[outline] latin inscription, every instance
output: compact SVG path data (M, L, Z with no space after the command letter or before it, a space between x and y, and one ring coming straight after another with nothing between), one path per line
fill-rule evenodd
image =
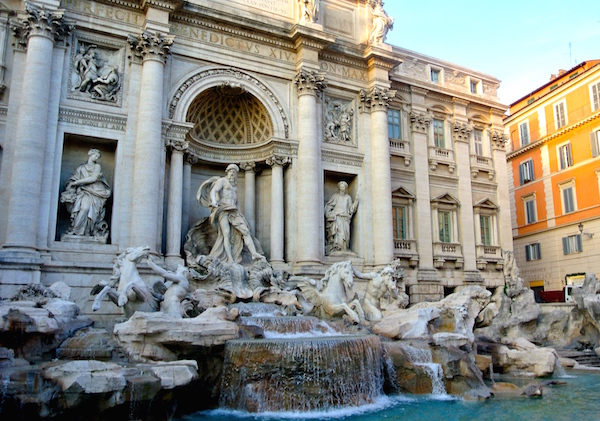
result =
M272 14L283 16L289 18L293 18L293 6L298 0L216 0L220 3L223 3L229 5L232 3L250 7L256 9Z
M87 0L62 0L62 7L66 9L91 14L100 17L137 25L142 25L145 19L143 14L103 4L101 4Z
M367 72L362 70L349 67L337 64L326 62L321 62L320 67L321 71L331 74L333 74L347 78L359 80L367 82Z
M295 63L296 57L295 53L281 49L260 44L246 40L232 37L222 33L207 30L174 23L171 26L171 34L182 37L194 39L208 43L220 45L246 53L258 55L272 59Z

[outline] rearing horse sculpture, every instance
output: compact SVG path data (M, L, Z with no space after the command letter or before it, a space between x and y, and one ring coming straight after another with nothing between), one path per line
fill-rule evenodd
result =
M288 283L299 287L307 301L312 305L312 309L311 313L321 318L329 318L342 315L347 314L354 323L358 323L365 318L363 310L359 301L353 294L353 269L350 261L336 263L327 270L324 277L320 281L316 281L310 278L302 276L293 276L289 278Z

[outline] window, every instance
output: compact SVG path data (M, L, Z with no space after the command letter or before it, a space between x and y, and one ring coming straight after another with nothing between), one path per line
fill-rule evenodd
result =
M451 211L444 211L440 210L438 212L439 234L439 238L440 242L445 243L451 243Z
M563 248L563 252L565 255L573 253L578 253L582 251L582 241L581 234L575 234L577 235L572 235L562 238Z
M564 100L560 102L555 104L554 105L555 126L557 130L558 129L565 126L567 124L566 111L566 104Z
M592 110L595 111L599 109L600 109L600 82L590 86L590 91Z
M393 206L393 221L394 239L407 239L407 211L406 206Z
M470 92L473 93L477 93L478 89L478 83L475 81L471 80L470 83Z
M523 162L519 165L520 185L522 185L535 179L534 174L534 169L533 162L531 159L524 162Z
M565 143L557 147L558 150L559 168L561 170L565 169L573 165L573 163L570 143Z
M435 83L440 83L441 79L441 71L438 69L434 69L432 68L430 73L431 77L431 81Z
M476 155L481 156L483 155L483 143L482 139L483 135L483 131L481 130L475 129L473 131L474 147L474 151Z
M525 220L526 224L531 224L537 221L535 196L530 196L524 199L523 197L525 216Z
M533 243L535 244L530 244L525 246L525 249L526 261L540 260L541 258L541 248L540 243Z
M559 185L560 195L561 193L562 210L563 214L571 213L577 210L576 201L575 183L573 179L569 181Z
M445 148L444 125L444 121L439 119L433 119L433 123L434 141L435 146L439 148Z
M488 246L492 245L491 219L491 215L480 215L481 240L481 241L484 246Z
M401 119L400 121L401 116L400 111L392 109L388 109L388 136L393 139L402 139L401 132Z
M590 133L590 137L591 149L592 157L597 157L600 153L600 129L599 129Z
M528 122L524 122L519 125L519 132L521 144L522 147L530 143L529 136L529 131Z

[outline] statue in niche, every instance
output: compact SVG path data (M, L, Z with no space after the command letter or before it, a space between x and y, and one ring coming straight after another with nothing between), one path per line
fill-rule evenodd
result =
M359 200L358 194L353 202L350 195L346 192L349 185L344 181L340 181L338 184L339 191L331 196L327 203L325 208L326 228L326 248L328 255L337 252L347 252L350 239L350 224L352 216L356 212Z
M117 102L117 94L121 87L118 69L116 65L109 63L111 56L110 52L106 51L99 51L97 45L80 43L78 52L75 56L73 63L74 74L76 82L72 85L71 92L78 92L86 94L92 98L100 101Z
M300 7L300 22L310 22L312 23L317 22L319 10L320 0L298 0Z
M352 141L353 116L354 112L350 104L344 104L340 101L331 100L327 100L326 103L325 128L324 132L326 141L341 143L348 143Z
M92 237L97 241L106 242L108 235L108 225L105 221L105 205L112 192L103 174L101 166L97 162L101 156L99 149L89 149L88 154L88 161L78 166L68 180L65 186L65 191L61 193L60 202L65 204L70 215L71 223L66 235Z
M249 225L244 216L238 209L237 182L239 167L231 163L226 169L226 177L213 177L204 182L200 187L197 193L197 200L201 205L210 209L210 222L218 233L217 238L211 250L210 255L223 261L240 263L242 259L242 251L245 244L253 259L265 259L257 250L256 240L251 236Z
M379 45L384 43L387 36L387 32L393 28L394 19L387 14L383 8L384 4L383 0L373 0L369 3L372 9L373 19L373 24L369 40L369 45Z

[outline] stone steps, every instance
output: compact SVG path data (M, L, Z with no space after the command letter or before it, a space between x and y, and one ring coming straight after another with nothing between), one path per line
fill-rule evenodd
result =
M565 350L557 351L561 357L573 359L582 365L594 367L600 367L600 356L596 355L593 351L583 351Z

